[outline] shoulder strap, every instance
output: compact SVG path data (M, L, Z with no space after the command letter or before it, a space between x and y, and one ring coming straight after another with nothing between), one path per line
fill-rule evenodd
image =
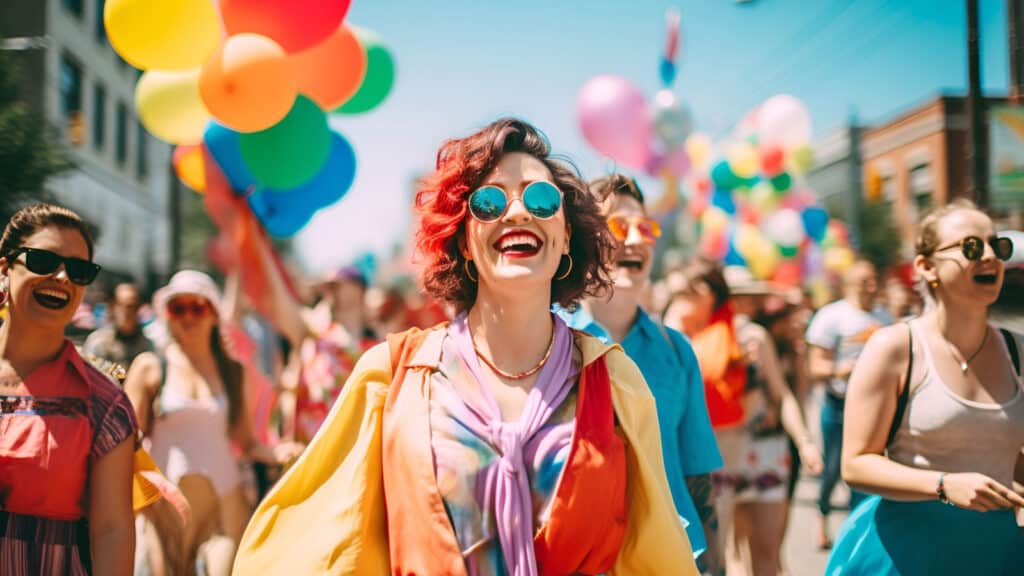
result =
M909 322L905 322L908 329L908 359L907 370L903 386L899 393L896 411L888 435L886 446L890 446L894 440L897 432L900 426L908 403L911 384L911 378L913 367L913 333Z
M1019 377L1021 375L1020 358L1019 350L1016 345L1016 342L1011 332L1000 327L1000 331L1006 343L1006 346L1009 352L1016 373Z

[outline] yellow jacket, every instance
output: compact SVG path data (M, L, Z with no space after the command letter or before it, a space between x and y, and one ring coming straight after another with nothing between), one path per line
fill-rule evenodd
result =
M359 361L327 419L301 458L284 476L260 504L241 539L233 570L236 575L288 574L386 575L391 573L382 468L382 419L392 380L390 352L385 342L368 351ZM654 400L638 368L617 345L610 346L582 333L573 332L586 367L602 356L608 372L615 415L627 443L627 530L611 575L697 575L685 528L675 510L664 471Z

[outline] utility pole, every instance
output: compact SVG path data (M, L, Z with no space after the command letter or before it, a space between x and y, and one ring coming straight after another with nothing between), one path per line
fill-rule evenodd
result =
M987 155L984 125L984 97L981 90L981 80L978 17L978 0L966 0L968 64L968 96L967 100L970 131L969 138L968 156L971 178L970 190L972 198L979 207L987 209L989 202L987 184Z
M1024 104L1024 7L1020 0L1007 0L1008 32L1008 39L1010 74L1010 102L1014 104Z
M861 135L862 129L859 124L858 116L856 110L851 110L848 122L849 152L849 189L844 202L844 208L850 245L855 249L860 249L860 234L862 198L864 193L864 188L862 178L863 164L861 146Z

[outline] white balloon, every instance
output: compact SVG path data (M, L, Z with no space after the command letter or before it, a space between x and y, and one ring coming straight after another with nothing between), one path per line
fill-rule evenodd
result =
M661 90L655 95L653 110L653 127L666 152L676 149L685 142L692 130L692 120L688 111L679 101L671 90Z
M804 104L798 99L790 95L783 94L771 97L758 108L756 118L758 138L760 145L772 144L787 147L793 147L807 144L810 140L812 131L812 125L810 116Z
M781 209L767 216L762 222L762 228L765 235L780 246L791 247L799 246L805 236L802 220L798 212L791 209Z

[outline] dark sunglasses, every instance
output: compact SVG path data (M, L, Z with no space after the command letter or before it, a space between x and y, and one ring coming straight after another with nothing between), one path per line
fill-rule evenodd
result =
M8 259L13 260L23 253L25 254L25 266L32 273L38 275L49 275L54 273L63 265L69 280L73 283L84 286L93 283L101 269L99 265L87 260L70 257L66 258L48 250L24 247L20 247L14 250L9 254Z
M167 305L168 314L172 317L179 318L189 315L196 317L204 317L211 309L209 304L204 301L194 300L172 300Z
M622 243L627 239L631 227L635 227L639 233L643 242L649 245L654 245L661 234L661 228L658 222L648 217L642 216L611 216L607 218L607 225L614 238Z
M966 237L955 243L936 249L935 252L943 251L959 247L964 257L970 261L979 261L983 257L986 240L974 235ZM993 236L988 238L987 242L992 248L997 258L1003 261L1008 261L1013 254L1014 249L1012 240L1007 237L1001 237Z
M470 212L478 221L486 223L495 222L504 216L511 203L508 193L501 188L494 185L486 185L476 190L469 196L468 203ZM544 220L553 217L561 207L562 195L558 188L550 182L544 181L535 181L526 186L522 193L521 200L526 210L536 218Z

